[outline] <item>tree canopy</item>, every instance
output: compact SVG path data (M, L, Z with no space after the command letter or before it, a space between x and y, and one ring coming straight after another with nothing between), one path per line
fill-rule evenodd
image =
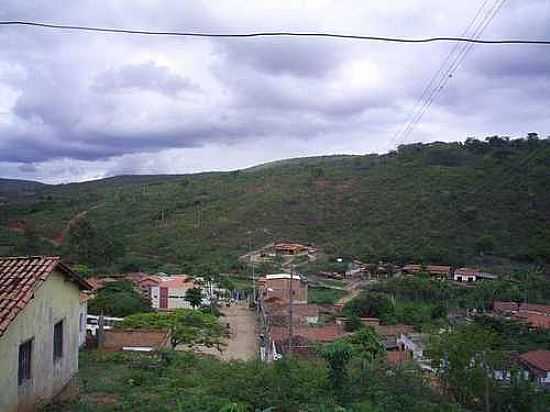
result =
M221 351L224 344L224 329L215 316L209 313L205 313L200 311L185 309L179 309L175 311L166 313L162 312L145 313L128 316L119 326L123 328L141 329L139 328L152 329L165 329L171 331L171 344L174 349L179 345L183 345L191 348L197 346L215 347Z

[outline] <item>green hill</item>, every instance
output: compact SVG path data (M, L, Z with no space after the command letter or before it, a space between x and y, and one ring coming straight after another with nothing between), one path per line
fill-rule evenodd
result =
M437 143L400 146L398 151L383 155L317 157L275 162L240 171L173 176L122 176L90 182L48 186L39 185L24 196L11 196L5 186L13 183L0 181L0 194L4 193L0 211L0 253L9 254L32 252L67 253L69 229L78 221L87 220L105 240L116 245L119 250L110 266L159 268L168 265L183 269L202 263L214 263L225 266L235 262L235 257L247 250L250 236L255 247L277 238L312 243L335 255L354 255L366 260L417 261L457 265L499 258L520 262L550 261L550 140L493 138L482 141L469 139L466 143Z

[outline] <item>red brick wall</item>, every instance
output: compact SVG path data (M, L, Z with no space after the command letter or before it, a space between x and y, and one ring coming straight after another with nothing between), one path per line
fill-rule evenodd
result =
M276 298L282 302L288 303L289 297L290 279L281 278L283 279L266 279L263 299ZM298 279L293 279L292 287L293 289L293 301L296 303L307 303L307 284Z

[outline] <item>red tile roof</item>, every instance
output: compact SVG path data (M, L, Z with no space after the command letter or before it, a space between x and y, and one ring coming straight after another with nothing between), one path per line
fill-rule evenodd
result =
M294 328L294 337L301 337L308 341L315 342L331 342L347 335L348 335L339 325L333 324L329 324L319 327L309 327L305 326ZM271 334L271 338L276 341L286 341L288 338L288 327L272 327L270 332Z
M519 310L522 311L538 313L548 315L550 315L550 305L535 304L531 304L521 303L519 306Z
M536 351L531 351L523 354L519 356L519 359L525 364L530 367L532 367L544 372L550 372L550 350L534 350Z
M192 288L196 286L195 279L187 275L175 275L168 277L158 277L159 282L159 286L168 288L173 289L188 288Z
M450 274L451 270L451 266L447 266L429 265L425 266L414 264L403 266L402 270L406 272L418 273L424 271L430 274L441 274L446 275Z
M493 307L494 311L501 312L514 312L518 311L519 307L518 303L509 301L496 301L493 303Z
M532 327L542 329L550 329L550 317L539 313L533 313L521 311L514 314L514 318L529 323Z
M11 323L30 301L34 296L36 291L54 270L58 270L75 281L79 285L81 289L91 289L91 286L82 278L60 262L60 257L14 257L0 258L0 336L3 335Z

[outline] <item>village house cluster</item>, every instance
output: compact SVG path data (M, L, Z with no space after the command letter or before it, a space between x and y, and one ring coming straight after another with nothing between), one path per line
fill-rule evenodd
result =
M37 402L50 399L64 388L78 369L78 351L91 335L96 335L101 320L101 348L106 351L131 351L148 352L170 347L171 333L165 330L124 330L111 327L124 319L105 317L87 312L88 300L109 284L123 280L128 282L158 311L171 311L179 309L193 309L186 296L189 289L200 288L203 295L202 305L208 305L227 292L210 281L185 275L130 273L117 276L84 279L63 264L58 257L21 257L17 258L0 258L0 381L3 391L0 401L0 411L12 412L32 408ZM335 341L351 334L347 329L349 319L342 314L343 303L327 304L310 304L310 288L313 283L287 263L300 256L316 260L319 249L291 242L275 242L257 253L248 255L251 262L279 255L286 259L281 266L286 272L265 274L253 279L256 292L250 301L250 310L256 310L259 323L258 346L260 359L267 362L275 361L292 353L303 356L315 356L315 349L321 344ZM369 265L353 259L343 272L320 272L316 276L348 280L347 286L377 277L428 275L437 279L454 281L463 284L497 279L495 275L476 269L445 266L409 264L400 268L386 264ZM426 352L428 335L418 332L412 325L400 324L387 325L376 318L359 318L363 324L373 328L385 349L387 362L392 366L414 361L426 373L434 372ZM490 316L524 322L532 329L550 329L550 305L496 301ZM521 369L523 376L543 386L550 385L550 350L537 350L515 355L510 363ZM494 371L502 379L510 379L510 370Z
M303 355L311 355L316 344L330 342L347 335L341 322L335 321L335 316L341 309L341 305L321 305L308 303L308 284L302 275L293 273L268 274L258 280L258 306L260 317L262 335L261 344L261 358L266 361L278 360L290 350Z

